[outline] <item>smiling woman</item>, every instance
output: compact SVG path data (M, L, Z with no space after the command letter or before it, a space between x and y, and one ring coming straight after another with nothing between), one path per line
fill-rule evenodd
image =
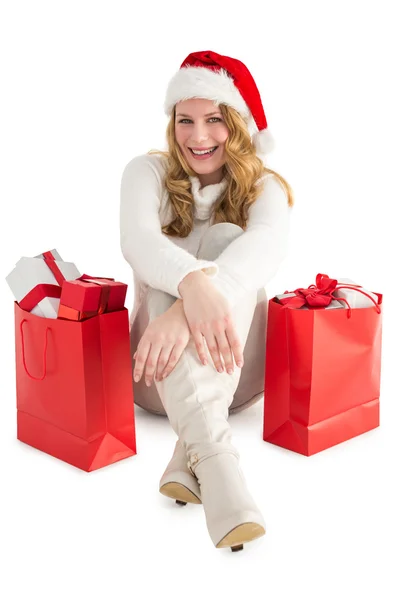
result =
M135 300L130 319L132 352L135 356L134 375L138 375L134 388L135 403L146 410L167 416L178 438L173 454L160 480L159 492L181 503L202 503L210 536L215 546L236 549L265 533L264 520L246 485L228 421L229 414L252 405L263 397L265 374L265 347L268 301L265 288L287 255L290 211L293 201L291 188L281 175L265 166L262 157L268 150L271 141L258 90L247 68L238 60L209 51L190 53L168 85L164 107L169 119L166 133L168 150L151 152L134 158L127 165L122 176L120 221L122 253L133 269Z

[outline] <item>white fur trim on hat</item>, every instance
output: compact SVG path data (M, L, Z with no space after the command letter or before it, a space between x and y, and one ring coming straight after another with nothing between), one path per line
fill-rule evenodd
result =
M272 151L275 147L275 141L272 135L268 129L267 128L252 135L252 142L255 147L258 154L267 154Z
M236 87L232 78L225 70L213 71L205 67L182 67L172 78L168 85L164 107L166 114L169 116L172 112L174 106L177 102L192 98L203 98L212 100L216 103L224 103L228 104L237 110L243 117L248 118L250 114L250 110Z

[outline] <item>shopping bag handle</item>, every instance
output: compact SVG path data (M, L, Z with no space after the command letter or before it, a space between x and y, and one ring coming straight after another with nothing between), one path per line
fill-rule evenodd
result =
M356 285L348 285L340 284L340 282L339 281L339 285L336 286L335 290L342 289L349 289L357 291L361 293L367 297L372 301L376 308L378 314L382 313L381 312L381 308L371 295L359 289L361 286L354 284ZM350 317L351 313L351 308L347 300L343 297L336 297L337 300L342 300L347 304L348 308L348 317Z
M28 319L23 319L20 324L20 328L22 345L22 351L23 363L25 371L30 378L39 381L43 380L45 378L47 369L46 359L47 349L48 340L47 333L51 328L46 326L45 338L45 342L43 354L43 377L36 377L30 374L27 368L26 363L24 347L24 343L23 324Z

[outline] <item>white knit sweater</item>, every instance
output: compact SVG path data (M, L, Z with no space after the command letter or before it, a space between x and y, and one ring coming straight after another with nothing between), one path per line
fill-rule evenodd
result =
M264 190L250 208L247 229L226 248L215 261L201 260L196 258L202 236L213 223L211 212L214 204L227 185L227 180L200 188L199 177L190 177L192 193L195 202L193 230L186 239L162 234L161 227L170 222L173 216L168 201L168 193L163 183L166 161L162 155L151 155L143 154L132 159L126 166L122 174L120 205L120 242L122 254L133 270L134 294L134 305L130 317L130 326L134 321L145 291L148 286L165 291L177 298L182 298L178 289L179 284L188 273L201 269L209 276L216 287L227 299L231 307L249 290L257 290L265 286L276 273L282 261L287 256L291 209L288 205L286 192L275 176L268 174L264 177Z

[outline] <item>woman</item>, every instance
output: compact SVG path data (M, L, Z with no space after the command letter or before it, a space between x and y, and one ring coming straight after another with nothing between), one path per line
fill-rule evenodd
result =
M265 534L265 522L247 488L239 463L239 453L231 442L231 430L227 420L229 413L253 404L263 394L267 299L264 287L276 272L287 252L290 208L293 202L290 186L280 175L265 167L259 155L267 153L272 143L258 90L249 70L238 60L209 51L190 53L168 85L164 107L170 119L167 131L168 151L137 156L126 165L122 178L120 224L122 253L133 269L135 300L130 318L131 346L134 353L135 403L149 411L166 415L178 437L173 455L160 481L160 492L183 504L187 502L202 503L210 536L215 546L242 549L244 543Z

